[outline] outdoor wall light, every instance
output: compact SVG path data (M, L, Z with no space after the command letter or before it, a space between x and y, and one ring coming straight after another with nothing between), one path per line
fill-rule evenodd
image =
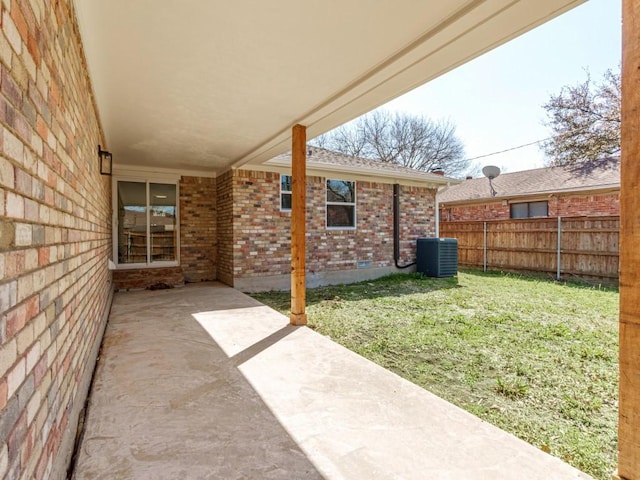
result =
M98 151L100 170L100 175L112 175L112 155L109 151L102 150L100 145L98 145Z

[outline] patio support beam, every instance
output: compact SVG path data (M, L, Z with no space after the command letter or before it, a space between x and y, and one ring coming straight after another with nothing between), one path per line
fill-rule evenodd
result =
M292 198L291 221L291 304L290 325L306 325L307 321L305 310L306 306L306 293L305 262L306 250L305 245L306 207L306 127L298 124L293 127L292 132Z
M620 367L618 449L618 477L627 480L640 480L640 214L640 197L638 193L640 185L640 3L636 0L623 0L622 59L622 113L621 184L620 267L620 306L619 361Z

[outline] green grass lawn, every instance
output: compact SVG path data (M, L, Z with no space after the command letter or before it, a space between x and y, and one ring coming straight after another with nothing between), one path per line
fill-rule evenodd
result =
M618 336L618 292L614 289L602 289L582 285L557 283L543 279L515 275L466 271L451 279L424 278L416 274L396 275L369 282L311 289L307 292L308 325L324 335L449 401L552 454L599 479L608 479L615 469L617 432ZM252 295L258 300L284 313L289 313L289 293L272 292Z

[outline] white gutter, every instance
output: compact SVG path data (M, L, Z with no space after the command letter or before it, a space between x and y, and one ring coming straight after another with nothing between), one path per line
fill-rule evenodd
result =
M453 182L460 183L455 179L420 171L397 171L390 169L381 169L369 167L338 165L307 160L307 175L311 174L316 171L321 172L338 172L347 173L358 176L366 175L371 177L419 181L423 181L438 185L449 185ZM275 161L271 160L262 164L263 169L268 169L269 166L290 168L290 162L286 161ZM250 169L259 170L255 164L244 168Z

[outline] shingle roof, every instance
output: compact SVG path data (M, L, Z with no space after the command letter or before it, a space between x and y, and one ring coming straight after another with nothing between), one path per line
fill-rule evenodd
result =
M454 183L460 182L459 180L446 177L432 173L413 169L395 164L375 160L352 156L326 149L317 147L309 147L307 157L307 166L330 170L334 167L343 167L356 171L364 169L370 171L378 171L382 176L386 175L391 176L399 174L404 176L409 175L413 177L427 181L433 181L441 184L449 182ZM276 157L265 163L286 163L290 166L291 160L291 152L287 152Z
M619 157L609 157L589 166L577 166L549 167L502 174L492 181L496 193L495 198L543 194L567 191L589 190L620 187L620 164ZM438 194L439 203L460 202L492 198L488 179L484 177L466 180Z

